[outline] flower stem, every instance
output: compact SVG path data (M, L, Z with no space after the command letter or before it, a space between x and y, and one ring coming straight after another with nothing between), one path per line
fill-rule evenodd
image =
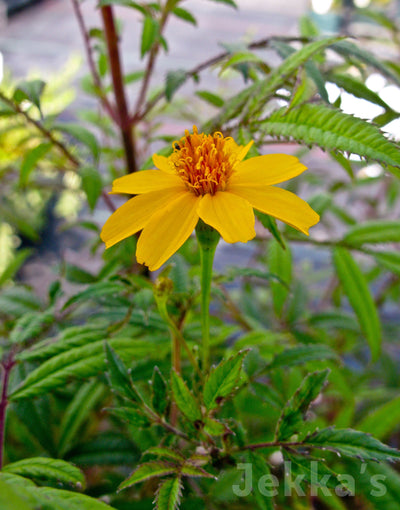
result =
M203 354L202 358L203 364L203 372L207 371L209 366L210 350L210 319L209 310L213 263L216 248L220 238L219 233L200 219L196 229L196 233L200 248L201 274L201 312L202 334L202 342Z

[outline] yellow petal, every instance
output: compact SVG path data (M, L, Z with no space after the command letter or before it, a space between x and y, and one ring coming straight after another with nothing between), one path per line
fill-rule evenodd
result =
M319 221L319 215L303 200L294 194L284 189L269 186L264 188L238 186L234 189L230 192L236 194L246 200L256 209L272 216L284 222L298 230L308 235L308 229Z
M184 189L183 181L176 175L166 173L159 170L146 170L133 173L130 174L117 179L113 182L112 193L117 193L140 194L170 188Z
M138 241L136 255L138 262L147 265L151 271L155 271L175 253L188 238L193 231L197 223L199 218L196 211L198 202L200 198L186 191L179 195L163 209L154 214L146 225L141 234Z
M246 146L242 146L240 151L238 154L238 160L241 161L244 159L254 142L252 141L250 141Z
M101 234L101 238L105 243L107 248L134 234L143 228L155 212L166 207L170 201L177 197L177 191L169 189L168 190L156 191L137 196L132 198L120 207L109 217L102 230Z
M256 236L254 231L255 220L253 211L248 201L228 192L217 192L215 195L207 194L203 196L198 208L198 212L200 217L203 221L217 230L226 242L230 243L241 242L246 242Z
M170 159L166 157L156 154L155 153L152 157L154 165L159 169L164 172L169 173L176 174L174 167Z
M229 180L229 186L241 185L246 186L262 186L276 184L295 177L303 172L307 167L300 163L296 157L283 154L269 154L248 159L235 167L235 171Z

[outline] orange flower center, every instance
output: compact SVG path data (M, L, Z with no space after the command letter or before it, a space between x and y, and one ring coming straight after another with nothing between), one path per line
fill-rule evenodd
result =
M217 132L212 135L199 134L195 125L193 128L193 135L186 130L185 135L180 140L173 143L174 151L169 158L173 165L177 173L182 179L189 190L198 196L209 193L213 195L218 191L224 191L238 161L238 147L231 137L224 137L221 132Z

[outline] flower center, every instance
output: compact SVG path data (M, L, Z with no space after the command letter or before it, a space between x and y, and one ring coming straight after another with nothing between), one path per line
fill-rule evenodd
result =
M218 191L224 191L228 181L234 170L234 167L239 161L237 156L238 152L238 147L231 137L224 137L221 132L217 132L212 135L199 134L195 125L193 128L193 135L186 130L185 135L180 140L173 143L174 151L169 158L173 165L177 173L182 179L189 190L198 196L209 193L213 195Z

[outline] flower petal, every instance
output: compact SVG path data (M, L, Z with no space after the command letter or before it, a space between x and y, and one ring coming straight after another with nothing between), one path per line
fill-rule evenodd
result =
M173 174L176 175L175 169L170 159L164 156L159 155L155 153L152 157L154 165L160 170L169 174Z
M226 242L230 243L241 242L246 242L256 236L254 231L255 220L253 211L248 201L236 195L226 192L217 192L215 195L207 194L203 196L198 208L198 214L203 221L217 230Z
M166 207L170 201L176 198L177 192L174 188L169 190L156 191L137 196L132 198L120 207L109 217L102 230L101 234L101 238L106 244L107 249L122 240L134 234L143 228L155 212Z
M193 231L198 221L199 217L196 211L198 202L200 198L186 191L179 195L163 209L155 213L146 225L141 234L138 241L136 255L138 262L147 265L151 271L155 271L175 253L188 238Z
M246 200L256 209L262 212L270 215L284 222L298 230L308 235L308 229L319 221L319 215L303 200L296 195L284 189L270 186L263 188L238 186L230 192L236 194Z
M243 185L244 186L262 186L276 184L295 177L303 172L307 167L300 163L296 157L283 154L270 154L251 158L242 162L235 167L236 170L229 180L229 186Z
M113 182L112 193L117 193L140 194L170 188L184 188L184 182L177 176L179 175L168 174L159 170L145 170L143 171L135 172L117 179Z

